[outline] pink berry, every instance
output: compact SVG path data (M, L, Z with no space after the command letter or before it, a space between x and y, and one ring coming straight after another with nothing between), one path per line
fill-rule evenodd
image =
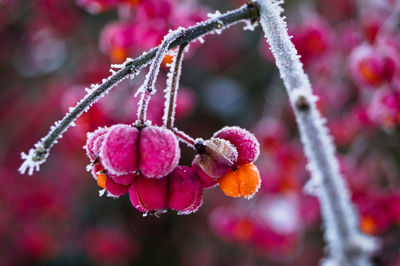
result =
M87 136L87 142L85 148L87 152L87 154L91 161L93 161L97 159L99 155L100 147L105 134L107 133L108 129L109 128L99 128L93 132L88 133Z
M140 170L143 175L150 178L160 178L169 174L178 164L180 157L180 150L178 141L172 131L168 130L169 129L154 126L150 126L141 130L139 147L140 151Z
M131 186L127 185L122 185L115 182L114 182L112 178L107 178L106 183L106 188L109 193L114 196L117 197L121 196L127 193L128 193L129 187Z
M129 194L132 205L137 209L142 212L146 212L159 210L163 209L167 207L167 187L168 185L166 177L162 178L148 178L142 175L140 175L132 184L129 189Z
M130 173L132 174L115 175L109 174L108 175L115 183L123 185L130 185L133 181L133 180L137 178L138 175L134 173Z
M362 86L366 86L376 88L380 87L384 83L392 80L395 72L396 64L393 58L392 59L393 54L388 47L374 47L367 45L361 45L353 50L352 54L350 56L350 73L354 81L358 84Z
M111 127L106 135L101 149L100 156L101 162L109 174L116 175L120 175L124 174L133 173L138 170L139 162L138 149L139 131L137 128L127 125L123 125L119 124Z
M200 166L198 165L199 155L196 155L196 156L192 163L192 169L202 182L203 186L203 188L209 188L214 186L218 184L218 179L214 178L210 176L202 170Z
M232 145L236 147L238 153L238 157L237 161L235 165L250 163L256 160L259 154L259 144L257 140L253 134L246 130L236 126L230 127L225 127L215 133L213 137L217 138L221 138L229 141Z
M178 214L189 214L193 212L197 211L201 204L202 195L203 189L201 182L190 167L184 166L177 166L168 176L168 207L174 210L178 211Z

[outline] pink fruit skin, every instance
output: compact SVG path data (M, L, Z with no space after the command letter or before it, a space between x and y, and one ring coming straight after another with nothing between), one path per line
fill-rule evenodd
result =
M168 176L168 207L179 212L181 214L189 214L195 211L200 207L203 189L201 182L190 167L184 166L177 166Z
M88 133L87 137L87 141L85 149L86 149L88 157L89 157L91 161L95 161L99 154L99 152L98 141L100 137L104 138L104 135L107 133L108 129L109 128L99 128L93 132Z
M150 211L163 209L167 207L167 187L168 185L166 177L162 178L148 178L142 175L140 175L132 184L129 189L129 194L132 205L137 209L142 212L146 212Z
M115 183L112 178L107 178L106 184L106 188L109 193L114 196L118 197L128 193L129 187L129 185L123 185Z
M129 185L136 179L137 175L132 173L133 174L116 175L108 174L108 178L109 176L115 183L123 185Z
M197 161L199 157L199 155L196 155L196 156L192 163L192 169L202 182L203 188L210 188L216 186L218 183L218 179L212 177L207 174L202 170L200 166L197 165Z
M180 151L179 144L174 134L169 130L164 128L153 126L144 128L141 132L139 145L140 153L140 170L143 175L150 178L160 178L169 174L178 164L180 157Z
M238 158L235 166L252 162L256 160L259 154L259 144L257 140L253 134L246 130L236 126L230 127L225 127L215 133L213 137L217 138L221 138L227 140L236 147L238 154Z
M120 175L125 174L132 173L138 170L138 166L139 162L138 157L138 149L139 131L137 128L126 125L113 125L110 129L106 135L101 149L100 156L101 161L103 165L107 172L113 175Z

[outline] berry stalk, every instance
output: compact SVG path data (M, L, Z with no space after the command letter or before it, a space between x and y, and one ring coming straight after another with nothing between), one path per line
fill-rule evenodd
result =
M324 261L324 265L364 266L371 265L369 255L375 248L374 241L360 232L357 213L350 199L350 193L344 180L339 171L338 161L335 155L335 148L332 140L325 125L325 120L317 109L315 104L316 98L313 94L310 82L304 71L297 52L288 34L285 22L281 16L282 9L279 5L283 1L265 0L259 0L261 24L274 57L294 111L305 153L309 163L308 168L312 176L305 189L313 187L313 192L319 199L325 227L325 236L331 256Z
M155 56L155 57L150 66L150 68L145 80L142 86L135 95L136 96L141 93L141 97L139 103L138 112L137 114L140 124L144 124L146 120L147 109L152 95L156 92L155 85L162 61L165 55L168 51L168 48L172 41L178 38L184 32L183 28L171 32L165 36Z
M165 98L166 96L166 101L163 120L164 124L167 128L172 129L174 124L175 114L176 102L180 79L182 67L183 57L187 44L182 44L178 49L177 53L171 66L171 71L168 75L166 93Z

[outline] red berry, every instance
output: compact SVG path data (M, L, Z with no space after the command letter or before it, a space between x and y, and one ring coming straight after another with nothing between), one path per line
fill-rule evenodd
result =
M123 185L130 185L133 181L133 180L137 178L138 175L134 173L130 174L116 175L108 174L108 175L115 183Z
M201 204L202 195L203 189L201 182L190 167L184 166L177 166L168 176L168 207L174 210L178 211L178 214L189 214L193 212L197 211Z
M113 179L108 177L106 181L106 190L112 195L116 197L118 197L128 193L129 185L122 185L115 182L114 181Z
M390 51L389 47L381 47L379 48L366 45L362 45L356 48L355 48L350 56L350 72L352 77L355 82L361 86L366 86L376 88L380 87L384 83L392 80L395 71L396 65L395 61L389 53ZM385 52L385 49L389 51Z
M129 194L132 205L137 209L142 212L146 213L150 211L155 211L163 209L167 207L167 178L148 178L142 175L140 175L132 184L129 189Z

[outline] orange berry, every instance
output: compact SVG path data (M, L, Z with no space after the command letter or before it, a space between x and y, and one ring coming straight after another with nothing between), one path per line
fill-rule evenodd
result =
M376 233L376 224L372 217L368 216L364 216L361 218L360 225L361 231L367 234L372 234Z
M221 189L227 196L234 197L240 197L251 198L257 191L260 186L261 182L260 175L257 167L251 163L240 165L235 171L231 169L219 179L219 184Z
M97 176L97 182L98 186L99 186L105 189L106 187L107 175L104 173L99 173Z
M127 50L122 47L112 47L110 51L109 50L109 55L112 62L117 64L120 63L124 62L127 56Z
M137 7L140 3L142 1L138 0L127 0L127 3L133 7Z
M171 54L166 54L163 59L162 64L165 66L167 66L167 64L171 64L173 61L174 56L170 55Z

